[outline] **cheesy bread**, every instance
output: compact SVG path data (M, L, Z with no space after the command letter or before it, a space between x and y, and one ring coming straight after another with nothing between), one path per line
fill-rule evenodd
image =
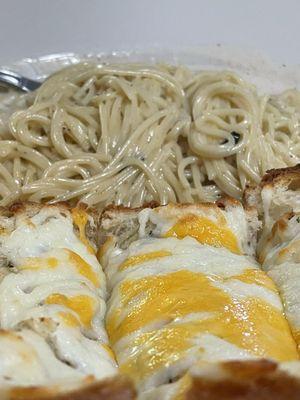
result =
M46 206L35 204L20 204L2 212L0 218L0 358L0 396L11 399L36 398L47 396L56 396L60 393L81 388L103 379L115 376L117 372L116 360L109 345L104 325L106 290L106 280L101 267L95 255L95 244L90 239L96 230L93 219L82 206L71 209L65 205ZM112 398L108 391L103 399ZM108 385L113 388L112 380Z
M158 206L154 204L141 208L108 207L100 216L82 206L70 207L66 204L46 205L31 203L21 203L0 211L0 400L40 399L73 400L130 400L136 397L141 400L242 400L296 400L300 398L300 295L300 276L298 269L300 262L300 167L269 171L258 187L246 189L244 205L228 197L216 203Z
M272 170L267 173L259 186L255 188L250 188L246 193L246 202L251 205L258 204L263 225L260 233L260 237L257 248L258 258L263 268L273 280L278 288L282 297L284 303L285 311L298 347L300 347L300 166L289 168Z
M99 254L106 273L111 294L106 319L107 329L112 346L116 354L120 370L134 380L141 399L184 399L192 385L192 374L201 374L203 367L233 360L245 361L267 359L285 364L296 362L299 358L296 343L284 314L280 296L273 282L257 263L254 257L258 222L252 209L246 211L239 202L228 199L218 204L172 205L135 210L109 208L102 216L100 231L105 236Z

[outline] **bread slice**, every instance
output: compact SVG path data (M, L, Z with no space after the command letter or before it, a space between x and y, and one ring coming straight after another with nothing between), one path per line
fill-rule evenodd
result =
M262 223L262 229L259 233L259 240L257 248L258 258L261 263L263 268L275 282L279 290L283 300L287 317L289 321L298 346L300 346L300 164L294 167L268 171L262 180L260 185L255 188L251 188L246 191L245 198L247 204L257 204L259 210Z
M71 208L66 204L46 205L31 203L20 203L1 210L0 220L0 385L7 398L15 399L24 398L41 398L49 395L58 398L109 398L133 398L133 388L119 377L115 358L109 346L103 320L106 309L106 278L96 257L96 225L93 216L82 206ZM74 389L75 393L59 395ZM104 383L109 377L111 384ZM86 386L92 383L96 385Z
M106 321L109 336L122 371L126 372L134 380L141 399L178 399L193 398L214 399L217 382L209 383L211 378L203 373L209 370L223 370L229 361L237 359L244 366L245 377L249 360L256 359L260 366L262 356L283 361L273 369L283 370L295 362L299 371L298 356L295 342L283 313L280 298L272 281L263 273L253 257L256 233L258 225L255 208L250 205L245 210L240 203L231 199L225 199L217 204L171 204L166 206L131 209L120 207L111 207L103 212L100 222L100 241L103 245L99 252L108 280L110 296ZM258 380L262 370L258 368L252 375L244 379L243 386L251 390L254 378ZM235 378L218 374L218 383L235 387ZM256 350L246 345L247 339L253 335L262 342L256 343ZM252 302L261 306L250 312ZM270 340L274 346L272 351L266 343ZM275 320L280 321L280 327L271 324ZM240 342L235 340L240 334L244 339ZM275 395L277 389L273 387L269 393ZM283 353L273 353L274 348ZM246 320L250 326L242 326ZM252 281L250 276L258 277Z
M244 204L248 207L253 207L257 208L259 216L263 221L263 229L260 235L262 235L264 231L270 231L276 221L277 221L284 215L294 212L300 212L300 163L298 166L279 169L268 170L262 179L260 185L248 187L244 193Z
M11 400L89 400L130 400L136 398L136 393L131 382L124 376L119 375L115 377L97 382L89 383L81 383L77 389L74 383L68 387L67 385L47 387L14 387L9 390L6 388L0 388L0 398L4 400L8 399Z

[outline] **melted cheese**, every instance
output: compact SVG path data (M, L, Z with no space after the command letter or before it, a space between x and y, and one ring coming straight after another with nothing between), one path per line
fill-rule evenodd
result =
M237 255L224 248L218 248L200 244L195 238L187 237L179 240L173 236L169 238L160 238L142 239L131 244L127 250L115 253L115 256L110 254L109 267L106 273L110 276L114 275L125 278L129 273L133 272L136 277L148 276L149 274L166 273L183 269L226 277L242 274L249 269L258 269L258 266L253 259L246 256ZM135 265L134 271L128 270L120 271L117 267L129 258L138 256L141 254L148 254L162 251L171 253L171 255L147 261L140 260L139 264Z
M46 268L57 268L59 264L58 259L55 257L41 258L43 257L32 257L24 260L22 264L19 267L20 270L24 269L25 270L36 270Z
M57 314L60 318L65 324L66 325L73 328L75 327L79 327L80 326L80 322L72 313L68 312L65 312L61 311L57 313Z
M218 317L208 319L201 321L193 321L180 324L168 325L161 329L143 333L130 342L130 348L135 349L133 356L120 365L121 371L127 374L137 382L141 381L169 365L185 359L191 351L200 358L205 357L204 348L201 347L201 333L209 332L218 337L223 337L227 340L240 346L249 349L251 353L259 357L273 356L278 360L297 360L297 353L294 344L288 336L280 333L278 329L282 328L288 333L288 326L280 320L282 318L266 305L253 300L236 308L238 316L234 316L232 312L226 312ZM263 328L268 330L258 333L257 328ZM247 320L245 324L241 321L245 316ZM275 337L270 336L275 328ZM287 343L287 352L282 343ZM288 342L280 340L288 338ZM196 337L200 341L197 345Z
M105 350L111 359L112 358L115 362L116 360L116 358L114 353L110 347L110 346L105 343L101 343L101 345Z
M112 248L113 246L114 241L113 237L109 236L105 241L98 249L97 254L97 258L101 264L102 263L105 262L105 257L107 254L111 246Z
M33 222L33 227L26 222L27 217L19 216L16 222L15 228L10 235L0 236L2 252L18 267L26 258L39 257L44 257L49 252L60 249L67 249L73 251L86 261L100 276L102 273L101 268L99 271L99 264L95 256L88 251L86 245L75 235L73 222L71 216L67 213L63 215L54 207L49 208L45 208L31 218Z
M170 322L192 313L209 312L215 316L201 321L187 324L187 331L185 331L184 324L168 330L166 334L169 340L171 354L178 346L178 354L190 347L189 341L193 336L202 332L210 332L258 356L270 357L280 361L297 359L297 354L288 324L280 311L261 300L249 298L238 301L229 297L226 293L213 285L213 279L200 274L192 273L188 271L181 271L163 276L123 282L121 289L122 306L131 305L131 310L124 320L119 321L122 309L117 310L115 315L108 319L107 328L113 343L125 336L146 326L157 319ZM172 344L172 336L176 337L178 331L187 339L182 341L181 346L176 342ZM145 336L141 335L137 341L141 346L145 344L144 340L154 340L146 333ZM167 338L164 342L166 357L175 356L168 353ZM151 335L159 335L158 331ZM285 343L284 349L280 344Z
M4 389L6 385L20 386L21 385L29 386L48 385L55 379L67 379L73 376L73 379L80 378L80 374L75 371L69 366L59 360L54 356L45 340L35 333L28 330L22 330L17 333L0 331L0 353L1 357L0 370L0 379L1 389Z
M82 258L77 254L74 252L69 250L69 259L81 275L85 277L93 283L95 287L99 287L100 283L99 276L95 273L90 265Z
M274 283L262 270L249 268L249 269L244 270L243 273L239 274L240 275L235 275L227 279L233 279L238 280L242 282L250 284L254 284L268 289L278 294L278 291Z
M260 270L254 259L245 255L254 253L249 243L249 230L244 210L239 206L239 213L220 210L212 206L202 206L196 207L161 207L156 210L144 210L139 215L139 238L124 251L113 245L110 250L106 268L112 290L107 317L107 329L122 372L128 375L136 382L139 392L151 398L152 392L159 388L161 394L166 387L166 398L171 399L170 379L182 376L195 365L236 359L240 360L267 358L282 362L299 361L296 343L283 312L279 294L272 280ZM177 393L179 398L188 390L188 383ZM152 256L162 251L171 253L162 257ZM152 233L149 239L148 224L150 220Z
M296 329L293 329L292 332L298 347L298 351L300 352L300 330Z
M201 321L195 321L174 325L169 325L159 330L155 330L138 335L134 341L130 342L130 348L135 349L134 355L121 365L121 371L127 374L137 382L141 381L169 365L186 358L191 351L200 358L205 356L204 348L201 347L201 333L209 332L218 337L224 337L226 340L248 349L253 354L259 357L265 357L272 356L276 359L281 361L298 359L298 355L293 342L290 337L287 323L282 321L282 317L269 307L253 299L236 308L237 313L235 317L231 311L217 317ZM246 323L240 322L244 317L248 319ZM255 329L262 328L268 330L260 332ZM196 338L200 339L197 346ZM282 327L284 332L279 332ZM272 336L274 329L275 337Z
M224 247L234 253L241 254L238 244L237 238L230 229L226 226L221 219L218 224L205 217L199 216L192 214L187 214L178 220L173 227L166 232L164 236L169 237L173 236L181 239L187 236L191 236L203 244L218 247Z
M191 388L192 384L192 377L188 374L186 374L180 379L179 384L176 393L176 395L172 397L172 400L186 400L186 395L187 391Z
M44 258L42 257L32 257L24 259L21 265L17 266L21 270L28 270L53 269L57 268L60 266L65 267L66 264L65 255L57 251L57 257L52 257L54 256ZM100 287L100 281L99 276L93 269L91 265L86 262L83 258L72 250L64 249L67 253L68 257L68 260L71 264L76 269L78 273L86 278L96 287Z
M91 297L83 295L74 296L69 298L67 296L55 293L47 297L48 298L44 301L48 304L55 304L64 306L70 309L75 312L78 316L83 326L90 327L92 319L94 314L94 310L95 306L94 301Z
M72 215L74 224L78 227L79 233L79 238L81 242L85 244L88 250L91 254L95 254L95 250L94 250L86 236L86 227L88 220L88 215L85 210L79 207L75 207L77 208L72 209Z
M171 251L161 250L159 251L155 251L143 254L141 254L127 258L119 267L119 271L123 271L129 267L137 265L141 263L160 258L172 255Z

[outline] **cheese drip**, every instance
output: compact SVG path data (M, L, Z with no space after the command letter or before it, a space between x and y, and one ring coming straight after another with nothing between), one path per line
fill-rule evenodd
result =
M95 251L91 245L86 235L86 228L88 221L88 215L85 210L79 207L75 207L77 208L72 209L72 215L74 224L76 225L79 231L79 238L81 242L85 244L88 250L91 254L95 254Z

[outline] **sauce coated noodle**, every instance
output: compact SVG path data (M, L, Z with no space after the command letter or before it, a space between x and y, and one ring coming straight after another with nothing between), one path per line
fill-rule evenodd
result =
M241 197L243 189L248 182L258 182L267 169L294 165L298 162L300 154L299 125L300 119L300 93L293 89L277 96L259 96L255 88L231 72L206 72L193 73L184 67L130 65L100 65L89 63L82 63L62 70L50 77L34 95L26 95L26 105L21 110L13 112L6 121L0 120L0 204L4 205L19 199L37 201L81 201L100 209L111 203L135 206L154 200L162 203L175 202L214 201L222 192L237 198Z

